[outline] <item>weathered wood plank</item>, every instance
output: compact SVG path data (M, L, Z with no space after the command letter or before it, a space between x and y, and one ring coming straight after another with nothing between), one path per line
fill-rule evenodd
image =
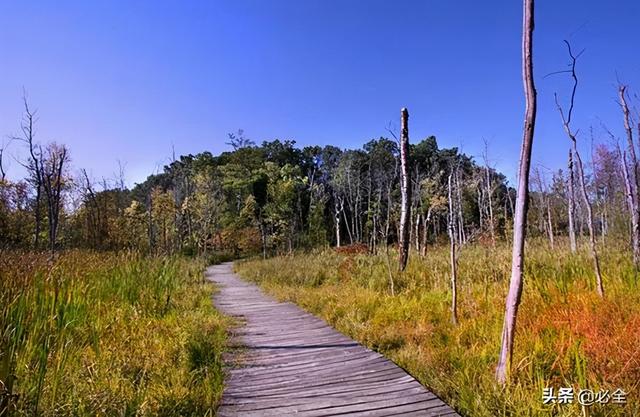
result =
M322 320L289 303L281 303L266 295L257 287L242 280L232 272L232 267L230 263L207 268L207 278L218 284L219 291L214 295L214 303L223 312L238 319L239 324L229 340L240 349L224 357L232 367L228 370L223 396L217 415L222 416L272 417L292 415L309 417L328 416L459 416L450 407L395 364L381 355L366 348L330 327Z

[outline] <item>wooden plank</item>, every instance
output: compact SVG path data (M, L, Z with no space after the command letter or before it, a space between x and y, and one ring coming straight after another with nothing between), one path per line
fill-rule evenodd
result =
M459 416L456 412L402 369L381 355L368 349L332 328L323 321L292 304L279 302L266 295L257 287L242 280L232 272L232 265L228 263L207 268L207 278L216 283L219 290L214 296L214 303L223 313L237 318L239 325L232 332L230 340L239 349L225 355L226 362L234 367L228 369L222 401L216 413L220 416L271 417L293 415L309 417L322 416Z

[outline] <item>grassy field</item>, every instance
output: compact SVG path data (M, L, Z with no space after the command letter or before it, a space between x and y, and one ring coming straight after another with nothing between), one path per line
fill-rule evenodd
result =
M72 416L195 416L212 415L222 390L221 352L224 348L226 320L213 309L210 298L213 287L203 281L204 262L179 258L156 259L130 254L99 253L87 251L68 251L57 255L53 261L47 254L5 252L0 254L0 382L0 400L11 415Z
M459 326L450 323L449 263L447 246L431 248L424 258L413 253L405 274L394 272L396 295L390 296L388 271L385 256L339 253L330 249L265 260L255 259L237 263L237 271L280 299L293 301L309 311L322 317L342 332L391 358L466 416L640 416L638 396L640 381L640 295L638 278L627 253L611 244L603 249L602 259L606 297L603 301L596 295L590 257L586 251L573 255L565 248L550 250L544 241L527 246L525 286L517 330L512 383L503 389L495 385L493 374L497 360L510 267L510 247L503 243L494 248L477 245L463 247L459 260ZM577 390L586 388L595 390L623 388L628 394L628 405L611 404L582 407L577 404ZM544 387L574 387L576 397L570 405L542 405L542 393Z

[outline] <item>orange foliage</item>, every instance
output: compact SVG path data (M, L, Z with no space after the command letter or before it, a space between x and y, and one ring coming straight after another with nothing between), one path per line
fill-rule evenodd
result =
M580 346L588 361L589 369L597 378L614 384L625 380L640 381L640 313L631 311L619 300L602 300L596 295L570 296L566 303L557 302L548 306L531 322L532 330L538 334L544 329L550 328L568 337L556 337L556 347L559 356L563 356L575 342L580 341Z

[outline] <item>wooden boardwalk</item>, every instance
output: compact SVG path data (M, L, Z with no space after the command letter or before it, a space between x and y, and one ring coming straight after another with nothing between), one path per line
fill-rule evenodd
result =
M333 329L322 320L289 303L281 303L267 296L256 286L242 280L232 272L232 265L228 263L208 268L206 277L218 285L219 290L214 297L214 303L223 313L237 318L244 324L234 330L230 343L241 348L231 356L224 393L217 415L221 417L236 416L290 416L459 416L452 409L394 363Z

